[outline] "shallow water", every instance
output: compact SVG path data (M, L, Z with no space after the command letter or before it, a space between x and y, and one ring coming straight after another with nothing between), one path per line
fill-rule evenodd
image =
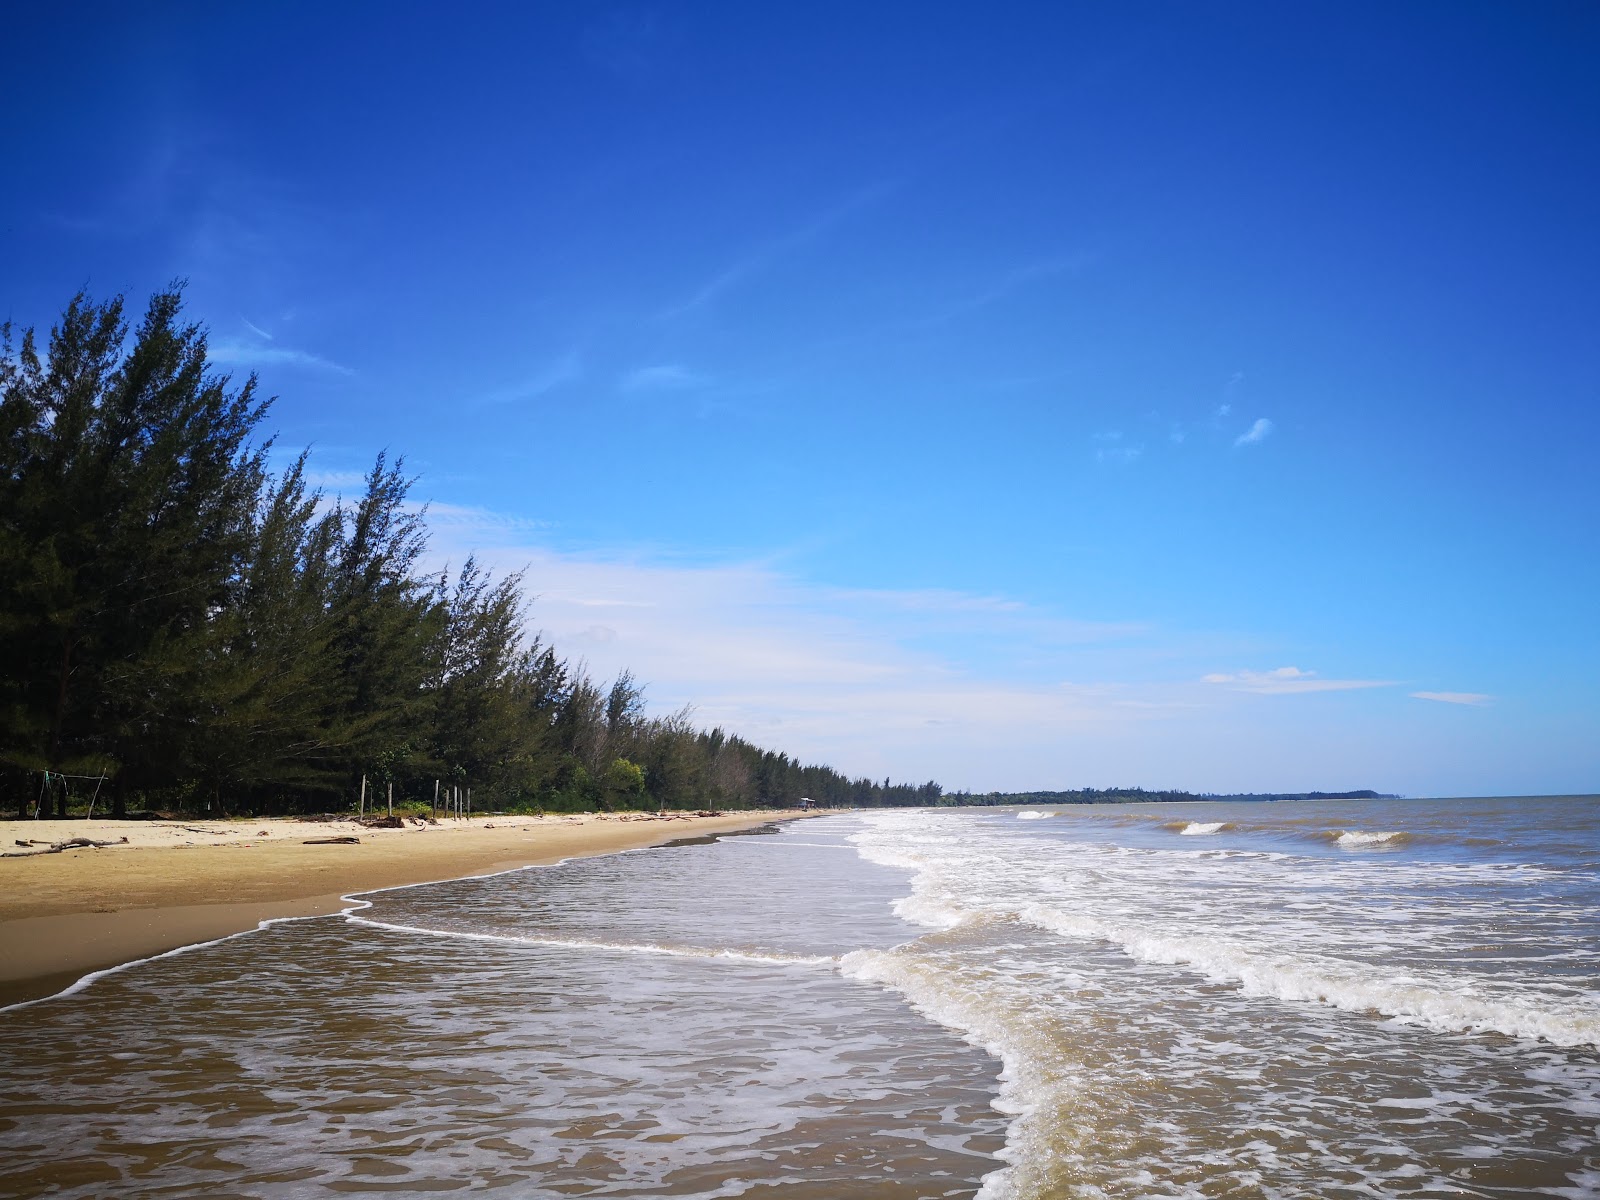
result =
M6 1012L0 1030L0 1195L316 1197L493 1189L509 1196L1058 1197L1597 1196L1600 1180L1600 801L1560 800L1191 805L869 812L544 868L381 893L349 915L292 922L120 970L68 995Z
M844 959L846 973L896 986L931 1016L991 1047L1007 1064L1001 1104L1019 1116L1003 1154L1012 1167L988 1178L985 1196L1595 1196L1600 1190L1600 808L1595 800L1227 804L865 814L855 841L869 859L914 872L914 890L896 909L936 931L891 950L863 950Z
M840 975L836 955L862 944L889 946L913 934L888 907L904 876L862 863L837 839L822 846L784 835L781 850L741 848L781 837L769 832L384 893L352 917L294 921L108 975L76 994L11 1011L0 1039L0 1195L278 1197L500 1190L511 1196L970 1196L1000 1143L1003 1121L990 1109L994 1061L916 1016L900 996Z

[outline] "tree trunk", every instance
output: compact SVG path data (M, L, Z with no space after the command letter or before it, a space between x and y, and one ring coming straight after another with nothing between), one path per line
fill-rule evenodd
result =
M119 770L114 782L112 804L112 819L123 820L127 818L126 799L126 787L123 773Z
M48 757L48 765L53 768L59 760L66 716L71 655L73 640L70 634L63 634L61 645L61 654L55 710L53 714Z

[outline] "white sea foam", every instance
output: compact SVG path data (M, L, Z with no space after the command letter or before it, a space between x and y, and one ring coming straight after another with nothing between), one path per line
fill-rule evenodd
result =
M1010 839L1009 854L992 854L968 824L950 840L874 816L870 831L853 839L866 858L915 870L911 895L895 904L899 916L946 931L979 917L1013 917L1062 936L1111 943L1139 963L1190 969L1212 982L1234 985L1246 996L1324 1005L1345 1012L1379 1014L1395 1022L1450 1033L1497 1034L1564 1047L1600 1045L1600 1004L1565 993L1549 981L1517 990L1517 979L1482 978L1441 967L1387 965L1393 952L1374 942L1353 956L1332 948L1362 949L1338 923L1352 915L1319 903L1306 918L1290 917L1299 893L1286 894L1284 903L1233 915L1216 887L1229 882L1217 860L1142 848ZM1402 908L1387 917L1361 876L1325 874L1352 869L1286 857L1246 861L1276 871L1277 886L1305 886L1338 880L1362 896L1362 917L1382 922L1374 931L1400 928L1407 915ZM1369 846L1387 844L1401 833L1361 833ZM1224 918L1215 929L1207 928L1214 914ZM1184 905L1163 913L1177 899Z
M853 850L850 846L837 843L823 843L793 840L788 838L776 839L767 839L746 837L718 839L723 843L740 847L762 847L780 849L797 846L812 848L823 848L841 850ZM644 847L646 851L657 847Z
M627 942L497 933L471 930L443 929L407 925L348 915L350 923L425 936L460 939L513 945L657 955L682 958L719 959L776 965L833 965L839 960L835 957L735 950L731 948L703 947L641 942Z
M1491 998L1476 993L1470 982L1416 973L1385 976L1370 965L1291 954L1273 954L1220 937L1199 935L1171 936L1035 904L1018 914L1020 918L1057 933L1112 942L1139 962L1190 967L1214 982L1236 984L1245 994L1295 1002L1315 1002L1348 1012L1376 1012L1404 1024L1413 1024L1441 1032L1494 1033L1562 1046L1600 1046L1600 1011L1588 1006L1560 1012L1535 1002Z
M1339 832L1334 844L1348 848L1357 848L1390 844L1406 836L1400 831L1374 832L1355 830L1348 830Z
M1044 819L1056 815L1052 812L1024 811L1016 814L1018 819L1025 820L1033 820Z
M1011 1165L985 1175L975 1200L1009 1200L1022 1194L1017 1188L1016 1172L1027 1167L1028 1157L1025 1127L1028 1116L1049 1103L1048 1090L1036 1072L1037 1057L1029 1055L1016 1036L1025 1023L1007 1019L1001 988L979 989L959 986L959 981L931 970L908 955L897 951L859 950L842 956L839 970L848 978L886 985L901 993L926 1017L960 1034L963 1039L1001 1060L1000 1091L992 1107L1013 1118L997 1157Z
M1180 831L1180 835L1195 836L1201 836L1215 834L1228 827L1228 822L1190 822Z

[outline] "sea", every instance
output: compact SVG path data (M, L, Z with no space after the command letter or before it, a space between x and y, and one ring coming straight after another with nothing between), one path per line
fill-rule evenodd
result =
M289 920L96 975L58 996L0 1012L0 1196L276 1198L492 1193L509 1197L1000 1198L1109 1197L1600 1197L1600 796L856 811L504 874L363 894L340 916Z

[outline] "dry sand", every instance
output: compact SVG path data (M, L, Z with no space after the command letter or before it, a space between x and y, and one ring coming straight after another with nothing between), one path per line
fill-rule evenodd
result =
M77 836L112 842L126 836L128 844L0 860L0 1006L53 994L91 971L253 928L266 918L334 913L346 906L341 896L398 885L446 879L645 846L678 838L745 828L808 814L784 810L697 817L682 814L663 818L638 814L477 818L390 830L363 828L350 821L312 823L286 819L165 822L161 821L0 821L1 850L21 850L17 840L53 843ZM360 844L306 845L305 839L357 835Z

